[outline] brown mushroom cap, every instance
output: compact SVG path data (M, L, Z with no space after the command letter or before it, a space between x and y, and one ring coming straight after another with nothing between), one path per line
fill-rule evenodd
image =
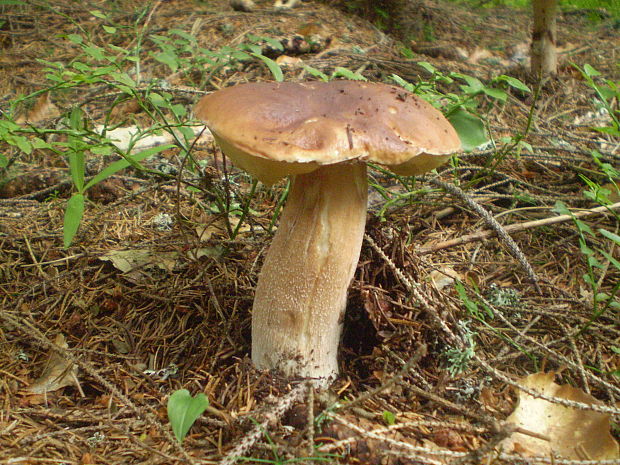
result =
M200 101L195 110L197 116L205 121L224 152L239 166L269 185L286 175L306 173L315 170L319 166L357 159L385 165L398 174L413 175L431 170L445 162L448 156L461 148L460 140L454 129L441 113L425 101L401 88L384 84L355 81L333 81L329 82L282 83L266 82L245 84L227 88L206 96Z

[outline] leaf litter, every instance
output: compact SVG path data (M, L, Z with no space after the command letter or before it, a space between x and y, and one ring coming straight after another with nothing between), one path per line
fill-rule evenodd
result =
M113 179L105 200L86 213L78 246L66 252L62 247L61 226L66 190L58 179L33 192L22 185L0 203L0 270L3 293L0 325L3 414L0 418L0 460L24 463L61 460L71 463L217 463L240 444L248 445L245 453L260 460L273 459L273 448L285 459L313 456L342 463L477 463L478 457L493 457L501 436L491 422L507 420L516 400L506 386L545 365L562 372L563 386L540 380L532 385L562 400L564 391L583 404L614 409L620 393L617 376L619 331L613 314L603 315L579 338L573 330L587 324L591 315L577 278L585 272L570 224L516 235L544 283L542 296L534 293L513 260L494 238L419 256L415 244L440 242L476 230L476 219L443 194L429 193L421 201L401 203L387 213L391 228L371 218L367 229L389 259L422 287L415 301L384 258L365 246L352 290L344 327L354 328L354 334L346 334L341 356L343 375L329 393L313 396L283 380L253 371L248 360L252 292L281 189L259 190L238 239L228 241L220 216L210 214L210 190L202 197L170 180L166 183L128 171ZM144 31L162 34L172 27L192 33L212 50L239 41L241 31L292 39L286 31L307 30L309 23L319 23L328 48L300 55L283 70L287 79L308 79L307 64L328 75L338 67L358 71L370 79L395 73L414 82L428 77L415 61L431 62L438 68L488 78L512 59L508 47L527 42L529 13L496 8L480 30L480 13L430 1L413 19L430 26L443 46L413 60L403 60L398 46L369 22L313 1L291 12L275 16L260 4L252 15L231 12L225 0L207 3L158 2L148 13ZM540 112L528 149L498 167L488 182L471 191L477 200L512 223L538 217L528 201L543 209L559 199L583 206L582 187L565 167L567 160L591 169L590 149L613 151L617 143L572 123L593 123L590 91L565 67L563 84L551 81L536 109ZM0 60L5 72L0 84L3 105L13 95L37 91L46 85L42 70L50 35L55 37L55 61L72 63L77 48L57 36L76 33L66 16L98 36L104 2L85 4L58 5L64 15L41 14L35 4L9 12L10 32L24 39L1 42L7 52ZM551 411L552 419L542 431L525 422L522 429L553 438L555 429L572 423L584 441L577 451L559 440L536 443L529 435L512 437L516 454L532 453L531 464L549 459L549 453L599 460L590 442L607 451L610 427L601 412L569 409L519 392L519 410ZM470 366L453 377L447 375L445 351L458 346L459 320L469 319L451 282L455 276L485 293L494 285L520 293L516 305L491 304L488 318L468 324L476 349ZM590 48L572 48L570 60L589 63L613 79L615 64L606 25L592 32L582 18L565 14L561 19L562 35L575 44L588 33ZM192 391L202 390L218 414L202 414L180 448L172 437L165 413L166 395L189 385ZM95 95L43 93L23 119L39 125L78 102L85 105L96 128L115 101L102 87ZM250 182L218 159L207 136L194 153L215 188L242 204ZM526 125L531 99L511 96L506 106L487 115L495 141ZM207 89L271 77L259 61L224 67ZM119 146L127 148L130 137L152 123L136 108L114 114ZM62 160L48 151L38 149L14 163L14 170L65 168ZM467 163L440 174L445 180L469 176L487 161L483 153L462 157ZM142 75L164 80L172 75L151 57L160 50L149 40ZM174 77L178 101L191 108L187 91L198 85L195 75L178 71ZM429 344L429 354L417 361L399 382L379 390L402 368L420 343ZM78 356L87 372L39 347L62 334L56 346ZM165 212L177 218L178 211L184 215L169 231L156 231L147 220ZM126 12L144 5L128 1L123 12L110 12L115 23L134 24ZM29 387L47 395L46 405L19 400ZM173 365L180 369L165 378L145 375L145 366L157 373ZM47 362L47 369L31 382L39 370L22 353ZM135 36L119 34L114 45L130 47ZM391 199L403 192L401 185L387 185L384 190ZM504 455L496 463L518 463L520 457ZM252 437L253 419L266 426ZM456 43L459 49L452 59L442 57ZM181 167L171 149L162 156ZM613 230L609 216L595 220ZM432 215L449 207L451 211L439 219ZM347 399L362 399L348 411ZM327 419L333 407L339 419ZM75 383L78 374L85 398ZM34 14L38 28L29 29Z

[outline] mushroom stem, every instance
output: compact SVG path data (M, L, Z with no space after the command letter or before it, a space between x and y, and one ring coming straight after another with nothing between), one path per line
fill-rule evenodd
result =
M252 323L252 360L259 369L277 369L286 375L316 378L319 384L325 384L338 374L337 353L347 298L347 291L358 263L365 226L367 203L366 164L340 164L322 166L309 174L301 174L294 177L285 208L259 277L253 308Z

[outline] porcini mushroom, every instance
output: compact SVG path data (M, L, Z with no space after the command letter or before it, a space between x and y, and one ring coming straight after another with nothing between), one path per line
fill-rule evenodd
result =
M258 369L276 369L287 375L313 378L319 383L326 383L338 373L337 354L348 290L358 262L364 232L367 206L367 189L366 162L379 163L402 175L420 174L436 168L460 148L459 138L449 122L428 103L400 88L383 84L353 81L294 83L250 83L223 89L203 97L194 111L206 123L223 152L238 166L269 186L285 176L291 176L291 186L279 226L268 251L258 280L252 312L252 360Z

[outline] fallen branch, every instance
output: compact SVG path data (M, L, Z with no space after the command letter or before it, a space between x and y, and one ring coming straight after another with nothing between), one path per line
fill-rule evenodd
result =
M599 207L574 213L573 215L561 215L540 220L531 221L505 226L503 229L508 233L512 233L527 230L533 228L569 221L575 218L581 218L605 213L611 210L620 210L620 201L611 205ZM483 240L496 235L496 230L483 230L478 232L463 236L453 239L437 243L433 245L419 248L415 252L421 255L462 244Z

